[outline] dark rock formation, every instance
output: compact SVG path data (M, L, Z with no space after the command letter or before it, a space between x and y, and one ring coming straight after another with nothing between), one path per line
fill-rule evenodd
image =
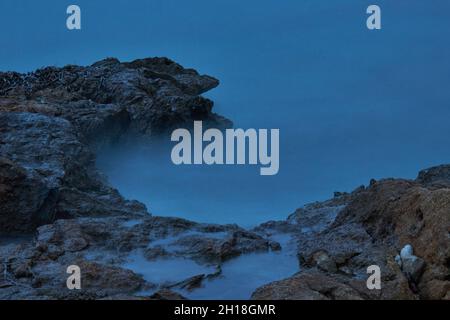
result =
M184 68L166 58L150 58L121 64L117 59L106 59L87 67L71 66L60 68L48 67L29 74L0 73L0 200L0 233L25 232L33 231L37 226L62 218L124 214L146 214L146 209L139 203L126 201L113 189L107 185L95 168L93 150L104 142L110 142L132 134L151 137L169 132L172 128L191 124L193 120L203 120L218 126L231 126L229 121L211 112L213 102L198 95L218 85L218 81L212 77L199 75L196 71Z
M309 205L290 216L288 221L276 224L279 228L295 230L298 243L298 255L301 268L301 272L291 278L260 287L252 296L256 299L360 299L450 299L450 190L445 186L450 182L446 165L422 171L416 181L388 179L374 182L367 188L359 188L350 194L338 194L335 198L325 202ZM366 285L367 269L371 265L378 265L381 269L381 290L369 290ZM401 266L395 258L408 243L414 250L414 257L405 260ZM259 230L269 229L269 226L261 226Z
M7 73L0 73L0 111L16 111L39 113L54 117L61 117L71 122L85 137L98 143L103 139L112 140L124 133L144 133L148 135L154 135L167 132L178 126L190 124L194 119L212 122L217 126L230 126L229 120L212 113L213 102L199 95L217 86L219 81L209 76L199 75L195 70L186 69L166 58L151 58L122 63L116 59L110 58L98 62L88 67L68 66L62 68L48 67L29 74Z
M199 94L218 86L218 80L183 67L165 58L150 58L121 64L117 59L106 59L87 67L71 66L60 68L48 67L29 74L0 73L0 274L0 299L20 298L33 299L94 299L131 297L138 291L158 287L122 266L132 251L140 252L150 260L165 257L183 257L219 267L223 261L243 253L269 249L273 244L259 236L235 226L201 225L186 220L151 217L143 204L123 199L119 193L109 185L95 167L95 151L104 144L134 136L149 139L168 133L175 127L192 125L193 120L202 120L216 127L230 127L230 121L211 112L213 103ZM83 269L83 291L71 291L66 288L66 267L74 263ZM155 241L166 239L167 244L149 245ZM177 250L172 250L170 240L177 241Z
M35 113L15 112L0 112L0 229L0 233L31 232L38 226L62 218L83 216L123 214L127 212L131 214L145 214L145 207L135 202L125 201L116 191L103 182L94 165L94 157L87 146L81 142L80 135L70 122L62 118L43 115Z
M362 283L351 283L351 279L347 279L341 276L330 276L325 273L319 272L315 270L309 270L293 276L293 277L266 285L260 288L253 294L252 298L262 300L268 299L281 300L361 300L363 299L358 291L355 287L362 287Z
M0 274L8 275L0 284L5 289L0 289L0 298L24 298L25 294L35 298L74 298L79 299L90 298L101 299L121 295L117 298L130 297L139 290L176 288L191 289L201 286L203 280L217 275L220 271L220 264L233 257L242 254L269 250L272 243L256 234L242 229L234 225L219 225L201 224L177 218L154 217L147 215L132 221L128 215L104 217L88 217L58 220L53 223L39 227L34 241L28 241L19 244L15 243L5 246L0 246L0 261L4 262L0 270ZM215 273L196 276L180 282L164 283L150 283L124 266L133 253L151 262L159 259L178 258L190 259L201 265L214 266L219 270ZM70 265L78 265L82 271L82 290L71 292L66 288L66 268Z
M168 289L161 289L149 297L150 300L186 300L186 298L179 294L175 292Z
M423 184L430 185L437 185L437 187L442 186L450 186L450 165L442 165L434 167L424 170L420 171L417 178L417 181Z

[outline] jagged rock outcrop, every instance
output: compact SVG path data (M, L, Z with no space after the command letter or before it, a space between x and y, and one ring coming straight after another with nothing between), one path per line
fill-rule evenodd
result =
M275 227L295 233L298 243L298 254L301 271L293 277L261 287L252 296L256 299L295 299L299 298L340 299L450 299L450 196L448 166L441 166L422 171L416 181L393 179L374 181L366 188L361 187L349 194L341 193L331 200L306 206L290 216L287 221L275 224L259 226L259 231ZM371 265L378 265L381 269L381 290L369 290L366 285L367 269ZM414 250L414 256L405 260L402 266L397 260L401 250L409 243Z
M132 251L140 252L143 258L148 260L172 257L180 257L219 267L223 261L244 253L270 249L274 244L258 235L234 226L203 225L180 219L151 217L144 205L136 201L125 200L95 168L95 151L104 144L131 137L150 139L170 132L173 128L192 125L193 120L203 120L205 124L217 127L230 127L231 121L212 113L213 102L199 95L219 85L216 79L182 67L167 58L152 58L123 63L111 58L86 67L68 66L61 68L49 67L26 74L11 72L0 74L0 299L84 299L133 298L138 290L157 289L161 284L150 283L141 276L122 266ZM66 286L66 267L74 263L83 269L83 291L69 291Z
M434 167L430 168L420 171L416 180L422 184L424 184L431 188L434 184L435 187L450 187L450 165L441 165Z
M213 102L199 95L219 85L219 81L207 75L199 75L194 69L186 69L166 58L152 58L137 60L127 63L122 63L117 59L109 58L85 67L71 65L61 68L49 67L26 74L12 72L0 74L0 111L16 111L39 113L54 117L60 117L70 121L86 138L98 144L102 139L111 140L116 139L125 132L152 135L168 132L181 125L190 125L194 119L214 123L215 126L230 126L230 121L212 112Z
M37 226L62 218L85 216L123 214L127 211L130 215L137 214L146 214L146 208L136 202L126 201L112 188L105 183L94 166L94 156L87 146L80 141L80 135L70 122L62 118L43 115L35 113L15 112L0 112L0 233L32 232Z
M93 152L101 144L136 134L147 137L161 135L175 127L191 124L193 120L203 120L217 126L230 126L229 121L211 112L213 102L199 95L218 85L218 81L211 77L199 74L194 70L186 69L166 58L151 58L125 63L109 58L87 67L67 66L62 68L48 67L29 74L0 73L0 233L31 232L38 226L62 218L124 214L147 214L144 206L136 202L125 201L114 189L109 186L97 171L94 165L95 158Z

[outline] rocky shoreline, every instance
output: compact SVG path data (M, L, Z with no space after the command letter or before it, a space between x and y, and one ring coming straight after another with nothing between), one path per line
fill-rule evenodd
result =
M285 250L279 243L271 238L275 234L289 235L295 241L299 263L298 273L259 288L252 295L252 299L450 299L450 165L423 170L416 180L389 179L371 182L367 187L361 186L351 193L336 193L334 198L324 202L310 204L298 210L285 220L268 222L248 231L235 225L202 224L182 219L152 216L141 203L124 199L95 167L95 154L103 145L138 136L144 139L154 139L181 125L187 126L197 119L216 127L230 127L232 122L212 112L213 102L200 95L217 86L218 80L185 68L166 58L150 58L124 63L110 57L87 67L67 66L62 68L48 67L29 74L0 73L0 299L181 299L178 289L194 290L202 285L205 280L220 277L223 263L245 254ZM131 253L138 253L147 261L183 258L208 267L210 271L178 281L153 283L124 265ZM71 291L66 288L66 267L77 264L83 271L83 289ZM367 290L366 285L366 267L378 264L382 271L382 290ZM411 245L415 257L412 262L395 260L405 245Z
M387 179L378 181L372 180L368 187L361 186L351 193L336 193L334 198L324 202L310 204L292 214L287 221L268 223L262 228L289 230L294 233L298 244L298 255L301 271L290 278L269 284L258 289L252 296L256 299L450 299L450 182L449 178L450 166L440 166L419 172L417 180ZM366 285L367 267L375 264L381 268L381 290L368 290ZM403 263L399 260L405 246L411 248L410 258L402 255Z

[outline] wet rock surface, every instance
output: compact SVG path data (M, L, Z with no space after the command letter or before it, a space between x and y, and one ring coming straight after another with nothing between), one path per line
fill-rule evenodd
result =
M450 290L450 271L449 267L450 247L450 190L446 186L448 179L445 166L423 170L416 181L393 179L374 181L366 188L361 187L350 193L338 193L334 199L309 205L290 216L287 221L278 223L278 228L294 230L298 246L298 255L301 271L293 277L266 285L256 290L253 295L253 299L448 299ZM367 268L373 264L381 268L381 290L369 290L366 285ZM401 249L409 245L410 254ZM259 229L268 227L263 225Z
M139 292L151 291L175 288L192 290L202 285L204 279L220 274L220 265L229 259L245 253L268 251L273 242L265 239L257 234L244 230L234 225L220 225L200 224L182 219L145 216L135 221L126 216L113 216L111 217L88 217L72 219L62 219L38 228L34 239L20 243L12 243L0 246L0 258L3 262L1 270L3 276L0 294L2 299L30 296L40 298L89 298L102 299L118 295L131 297ZM146 261L150 262L162 259L180 258L194 261L200 265L213 267L217 270L209 275L204 274L177 281L166 283L151 283L125 266L133 254L141 254ZM69 291L66 286L66 268L71 265L78 265L82 271L82 290ZM148 250L153 252L150 256Z
M217 127L230 127L230 121L212 112L213 103L200 95L217 86L218 80L185 68L166 58L149 58L126 63L110 58L86 67L68 66L62 68L50 67L26 74L10 72L0 74L0 299L26 298L31 299L62 299L120 298L134 296L137 291L156 288L158 284L149 283L141 276L122 266L132 251L142 251L148 259L175 257L197 260L204 264L220 265L223 261L244 253L269 249L270 241L236 226L200 225L186 220L152 217L141 203L124 199L106 180L95 167L95 153L103 144L138 136L142 139L154 139L169 132L175 127L188 126L196 119ZM68 265L78 265L83 271L83 291L69 291L66 286ZM172 236L178 243L172 246L169 240ZM207 237L220 232L222 237ZM149 245L157 240L162 242L158 245Z
M142 215L147 213L144 206L138 203L124 200L119 193L108 185L97 171L94 164L94 156L89 147L81 142L81 136L70 122L62 118L43 115L35 113L13 112L0 112L0 196L2 200L0 204L0 233L32 232L37 226L51 222L57 219L84 216L123 214L127 212L131 215Z
M49 67L26 74L10 72L0 74L0 199L0 233L31 232L38 226L62 218L119 214L141 215L146 214L146 209L141 204L124 200L105 180L96 169L94 152L104 144L138 135L143 139L151 139L169 132L175 127L191 124L193 120L201 120L219 127L232 125L230 121L211 112L213 103L199 94L218 86L218 81L210 76L202 75L191 69L186 69L166 58L151 58L122 63L110 57L86 67L68 66L61 68Z

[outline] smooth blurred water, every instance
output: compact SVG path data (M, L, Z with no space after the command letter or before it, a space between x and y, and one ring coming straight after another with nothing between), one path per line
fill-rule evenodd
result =
M222 85L205 95L216 101L216 111L232 119L239 128L279 128L281 141L280 173L273 177L261 177L254 167L175 167L170 162L168 153L143 151L142 146L121 148L102 154L99 163L114 185L127 196L145 202L154 214L181 216L201 221L236 222L247 225L270 219L281 219L306 202L329 198L335 190L348 191L372 178L391 177L415 178L418 169L449 162L450 41L449 1L445 0L376 0L382 9L383 27L382 31L370 31L365 27L366 7L374 1L356 0L215 1L205 0L188 1L174 0L97 1L77 0L82 9L82 31L74 32L65 30L65 10L70 1L1 0L0 9L0 31L3 37L0 52L0 69L24 71L51 64L62 65L70 63L89 64L108 55L127 60L151 56L167 56L184 65L219 78Z
M141 275L148 281L151 283L160 284L173 284L187 279L200 274L209 274L215 272L215 267L202 266L189 259L179 258L161 259L152 262L148 260L140 252L133 252L128 259L122 266L126 268L132 270Z
M132 252L122 266L139 274L147 281L156 286L149 290L145 289L139 294L147 297L165 286L172 285L195 276L202 275L206 276L199 287L192 290L182 289L176 286L173 289L190 299L223 299L227 300L249 299L254 291L262 285L289 277L299 271L299 265L297 255L297 247L290 234L273 234L271 239L281 244L282 250L278 251L260 252L245 254L222 263L220 275L208 278L208 275L216 274L217 268L213 265L200 265L192 260L181 258L161 258L154 260L147 260L141 252ZM163 239L163 243L152 243L152 245L161 245L169 243L172 239Z
M295 242L293 242L290 235L286 234L282 235L273 235L272 239L280 243L283 249L276 252L267 252L246 254L238 257L226 262L221 266L222 272L219 277L204 281L201 287L192 291L182 290L181 294L191 299L221 299L226 300L245 299L249 299L254 291L263 285L289 277L299 271L299 265Z

